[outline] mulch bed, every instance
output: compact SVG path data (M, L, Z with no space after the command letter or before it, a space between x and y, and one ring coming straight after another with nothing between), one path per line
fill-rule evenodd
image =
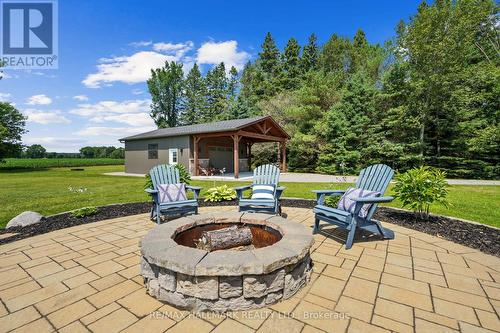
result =
M471 223L451 218L437 215L431 215L428 220L423 220L413 213L408 211L398 210L385 207L380 207L374 217L381 221L392 223L400 226L412 229L445 239L465 246L480 250L480 251L500 257L500 230L498 229L479 224Z
M429 220L422 220L411 212L384 207L380 207L375 215L376 219L412 229L449 240L496 256L500 256L500 230L483 225L470 223L463 221L446 217L434 215L430 216ZM12 236L0 239L0 245L33 236L68 227L95 222L102 220L150 212L151 202L141 202L137 203L118 204L99 207L98 212L94 215L81 218L74 218L69 212L46 217L42 223L21 228L0 229L0 235L8 233L16 233ZM288 207L312 209L316 202L312 200L294 199L282 199L282 205ZM216 203L200 201L200 207L213 206L237 206L236 200Z

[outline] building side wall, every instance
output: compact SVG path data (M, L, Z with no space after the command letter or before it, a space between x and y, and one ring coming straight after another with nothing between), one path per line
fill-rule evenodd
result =
M189 167L190 145L190 136L184 136L171 137L163 138L125 141L125 173L133 173L146 174L153 167L159 164L169 164L169 149L174 148L178 148L178 163L183 165L187 168ZM158 144L158 159L148 159L148 144Z

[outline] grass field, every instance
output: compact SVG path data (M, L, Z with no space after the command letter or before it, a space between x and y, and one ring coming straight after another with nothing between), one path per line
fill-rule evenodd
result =
M114 165L124 165L124 159L100 158L52 158L54 159L42 158L31 159L25 158L9 158L5 159L5 163L0 163L0 169L14 170L17 169L38 169L60 167L72 167L91 166Z
M104 176L105 172L123 171L123 166L99 166L85 167L85 171L72 171L68 168L55 168L39 170L0 170L0 227L4 227L11 218L20 213L27 210L37 211L45 215L57 213L87 206L97 206L118 203L135 202L149 200L148 196L143 192L144 178L134 177ZM450 186L449 200L451 204L449 208L438 206L432 207L431 212L471 220L500 227L500 186ZM346 189L350 184L312 183L282 183L286 188L284 196L289 197L313 199L315 195L309 191L313 189ZM193 185L201 186L205 189L214 186L214 181L192 181ZM225 182L232 187L249 182ZM85 192L70 191L69 188L86 188ZM399 203L395 200L390 206L400 207ZM225 184L218 181L216 185Z

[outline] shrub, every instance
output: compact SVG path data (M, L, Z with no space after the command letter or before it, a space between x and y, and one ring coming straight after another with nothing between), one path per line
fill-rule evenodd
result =
M207 190L207 192L205 196L205 201L215 202L226 201L232 200L236 198L236 192L232 189L230 188L226 185L221 185L223 186L214 187Z
M83 218L83 217L95 215L98 211L99 210L95 207L85 207L77 210L72 211L71 214L73 217L78 218Z
M412 169L404 173L398 175L396 179L396 184L394 188L395 195L401 202L404 207L409 207L422 218L428 219L430 205L436 203L448 206L446 198L448 193L447 186L445 179L445 172L438 169L426 166Z
M175 168L179 170L180 180L181 183L185 183L186 185L190 184L191 180L191 176L187 170L184 165L179 164L175 164ZM144 187L145 189L152 188L153 188L153 186L151 178L149 174L150 173L146 174L146 182Z
M341 197L339 196L326 196L325 199L325 203L324 201L325 206L336 208L337 208L338 204L339 201Z

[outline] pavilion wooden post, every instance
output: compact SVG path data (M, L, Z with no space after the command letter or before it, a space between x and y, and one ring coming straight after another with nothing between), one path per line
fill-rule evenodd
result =
M286 141L281 141L280 144L282 152L282 169L281 167L282 172L287 172L286 151Z
M239 142L241 138L242 137L237 134L231 136L233 140L233 147L234 167L234 178L239 178Z
M199 175L199 150L198 145L200 138L196 136L195 135L193 139L194 145L194 150L193 154L194 162L194 175L197 176Z
M277 163L280 169L281 170L282 170L281 155L281 141L280 143L279 141L275 143L275 147L277 147Z
M252 171L251 167L252 163L250 162L252 162L251 157L251 153L253 142L248 142L248 165L249 171Z

